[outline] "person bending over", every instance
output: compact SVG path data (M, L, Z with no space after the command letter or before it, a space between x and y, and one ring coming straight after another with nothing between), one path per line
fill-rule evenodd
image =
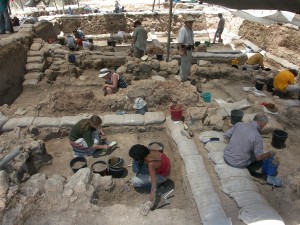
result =
M263 178L263 175L255 171L262 166L262 160L273 157L275 154L275 152L271 151L264 153L263 148L263 139L260 133L262 128L268 123L268 117L263 113L257 113L254 118L252 122L248 123L238 122L230 129L224 133L224 138L229 142L224 151L224 161L229 165L233 167L240 168L247 168L251 175L259 178Z
M256 53L253 55L244 63L243 70L245 70L249 68L250 69L257 70L261 68L261 69L265 69L264 66L264 64L263 59L266 54L266 51L263 50L258 53Z
M133 160L132 167L135 174L137 175L133 177L131 181L135 187L146 187L151 185L151 189L150 193L149 200L144 203L140 206L140 211L142 215L147 215L154 204L157 185L161 184L167 180L170 174L171 170L171 165L170 160L165 154L158 150L150 150L144 145L137 144L133 146L129 151L129 155Z
M106 144L107 139L102 130L100 129L102 122L101 118L98 116L94 115L89 119L83 119L76 123L74 127L72 128L70 133L69 136L69 141L72 147L74 152L74 156L88 156L93 154L95 150L100 149L107 150L111 148L111 147Z
M283 70L281 71L275 76L273 85L275 89L281 92L286 93L299 92L300 88L298 84L296 83L297 79L296 78L298 75L298 71L295 69L289 69L287 70Z

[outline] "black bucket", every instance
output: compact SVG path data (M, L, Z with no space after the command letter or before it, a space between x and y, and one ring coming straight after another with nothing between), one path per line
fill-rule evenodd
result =
M122 176L123 174L124 164L124 160L122 158L116 157L112 157L112 158L108 160L109 174L110 175L115 178L118 178Z
M233 125L237 123L237 122L241 122L244 114L243 111L239 110L234 110L236 109L232 110L231 111L231 124Z
M116 45L116 41L111 40L107 40L107 44L108 46L112 46L115 47Z
M156 57L156 59L160 61L163 60L163 54L157 54Z
M200 45L200 41L196 41L195 43L195 47L198 47Z
M256 89L261 91L263 89L264 83L263 81L259 80L257 80L255 86Z
M92 169L93 173L97 173L101 175L102 176L107 176L108 174L108 167L106 162L104 161L97 161L92 164Z
M272 140L271 144L274 148L281 149L285 147L285 142L288 136L288 133L282 130L274 130L272 134L273 136L272 135Z
M273 85L274 79L271 79L267 81L267 91L269 92L273 92L273 88L274 86Z
M87 161L85 157L77 157L73 158L70 162L70 166L74 173L76 173L79 169L86 168L87 166Z

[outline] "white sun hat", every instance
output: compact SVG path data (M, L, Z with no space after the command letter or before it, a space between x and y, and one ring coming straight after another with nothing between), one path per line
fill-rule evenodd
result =
M103 78L104 77L110 73L110 70L106 69L108 68L104 68L100 70L100 74L98 76L99 78Z
M185 18L185 22L189 22L190 21L194 22L196 20L191 16L190 15Z
M141 109L146 106L146 101L141 97L139 97L135 99L135 104L134 102L133 108L137 109Z

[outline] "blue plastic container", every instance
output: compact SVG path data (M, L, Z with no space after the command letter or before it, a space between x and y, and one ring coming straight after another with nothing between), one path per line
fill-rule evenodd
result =
M205 102L210 103L211 101L211 93L210 92L206 92L201 95L204 101Z
M278 165L273 165L272 163L274 159L274 157L273 157L271 158L270 158L263 160L262 171L263 174L269 176L267 175L272 176L273 176L277 174Z

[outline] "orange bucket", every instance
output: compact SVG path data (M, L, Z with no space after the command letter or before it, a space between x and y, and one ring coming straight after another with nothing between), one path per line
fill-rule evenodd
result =
M170 106L171 119L174 121L177 121L181 120L182 116L183 109L182 106L178 105L174 105Z

